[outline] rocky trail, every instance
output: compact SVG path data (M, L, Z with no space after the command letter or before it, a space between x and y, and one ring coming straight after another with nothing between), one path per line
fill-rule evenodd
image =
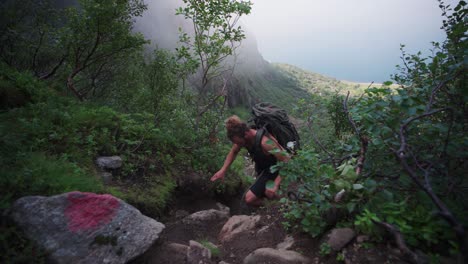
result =
M211 198L181 196L179 202L162 218L157 220L146 216L124 201L107 194L99 194L76 192L71 192L49 197L37 196L24 197L16 201L12 209L12 218L20 226L27 236L48 252L48 260L52 263L111 263L154 264L158 263L203 264L242 263L247 264L268 263L272 264L305 263L404 263L398 259L399 252L388 244L370 245L368 237L356 234L351 228L334 228L321 238L313 238L307 234L292 230L287 232L282 224L285 220L281 211L281 204L277 201L268 201L265 206L251 210L239 210L239 200L233 199L230 208Z
M159 239L145 254L134 260L131 264L145 264L168 263L210 264L243 263L247 264L268 263L299 263L405 263L398 259L397 252L388 245L369 247L366 242L369 237L359 236L350 228L338 228L331 230L325 237L315 239L306 234L299 232L287 232L283 226L284 219L281 212L281 204L277 201L268 201L265 206L255 209L244 210L239 209L240 200L231 201L232 209L210 198L193 199L190 201L185 197L179 207L173 208L166 219L161 220L166 226ZM328 243L329 248L323 248L323 243Z
M215 197L207 191L203 177L189 177L190 181L178 181L179 191L161 218L154 219L144 215L138 210L124 201L108 194L73 192L47 197L41 196L27 196L16 201L11 210L11 219L22 229L26 236L48 252L47 260L53 263L101 263L162 264L166 263L185 264L234 264L241 263L248 264L331 263L406 263L400 260L401 253L390 244L379 244L369 243L369 237L357 234L350 227L334 228L321 237L315 238L296 229L285 230L282 205L278 200L268 201L261 208L248 208L242 201L242 192L234 197Z

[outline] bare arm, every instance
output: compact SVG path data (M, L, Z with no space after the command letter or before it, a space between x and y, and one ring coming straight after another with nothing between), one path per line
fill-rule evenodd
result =
M233 145L225 160L225 161L221 169L212 176L210 180L213 181L214 181L221 178L222 179L223 179L226 172L237 156L241 148L239 145L235 144L233 144Z
M264 136L261 143L262 147L263 150L266 155L270 154L274 155L276 159L280 161L285 162L289 161L291 157L290 156L286 151L277 141L274 137L270 136Z

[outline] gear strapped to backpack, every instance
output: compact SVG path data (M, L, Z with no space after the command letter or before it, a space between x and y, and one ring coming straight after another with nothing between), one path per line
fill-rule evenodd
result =
M285 110L278 107L270 103L263 102L257 104L252 107L252 112L253 116L248 122L254 122L253 128L259 129L264 128L277 139L278 143L290 153L293 153L300 148L300 139L296 129L294 125L290 122L287 114Z

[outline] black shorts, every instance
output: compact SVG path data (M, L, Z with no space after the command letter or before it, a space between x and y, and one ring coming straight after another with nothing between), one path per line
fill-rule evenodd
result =
M267 181L272 180L274 181L278 175L278 172L274 173L270 173L268 169L263 171L257 179L255 183L250 187L250 189L254 194L256 197L261 198L265 196L266 185Z

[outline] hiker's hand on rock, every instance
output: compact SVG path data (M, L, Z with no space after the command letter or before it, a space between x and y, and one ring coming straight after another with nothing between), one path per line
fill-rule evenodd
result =
M219 179L225 180L224 179L225 172L221 170L217 172L211 177L210 181L211 179L211 181L215 181Z

